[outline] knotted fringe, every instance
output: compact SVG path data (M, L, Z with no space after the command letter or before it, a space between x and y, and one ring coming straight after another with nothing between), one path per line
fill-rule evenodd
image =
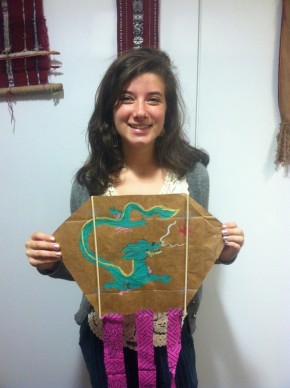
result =
M125 367L123 348L123 316L119 314L108 314L103 317L103 332L104 352L104 356L105 366L108 382L108 388L122 388L127 386Z
M154 359L153 331L154 319L154 315L153 311L149 310L144 310L136 312L136 336L137 340L138 362L138 367L139 387L154 388L156 387L156 369Z
M282 122L280 125L280 130L277 136L277 147L275 164L278 166L285 166L290 165L290 123L288 122Z
M11 120L11 125L13 122L14 129L15 127L15 120L13 107L13 103L15 103L13 96L14 95L10 92L7 92L6 94L6 98L8 106L8 108Z

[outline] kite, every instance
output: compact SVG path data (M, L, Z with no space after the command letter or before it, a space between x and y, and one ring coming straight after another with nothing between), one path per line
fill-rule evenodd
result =
M219 256L224 246L221 234L222 224L186 194L165 194L167 195L127 196L110 197L104 196L95 196L88 200L59 227L54 234L62 247L63 262L103 321L104 357L109 387L126 386L126 379L123 355L122 323L124 315L135 314L137 340L139 379L139 386L156 387L156 374L154 362L153 333L154 312L168 312L167 346L169 367L172 377L172 386L174 386L175 372L181 345L181 330L183 319L186 315L187 304L194 296L208 272Z

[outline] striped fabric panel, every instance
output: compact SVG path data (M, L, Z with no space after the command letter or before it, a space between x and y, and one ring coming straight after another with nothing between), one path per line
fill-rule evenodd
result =
M117 26L118 54L122 54L124 52L133 48L148 47L153 47L158 48L159 44L159 0L117 0Z
M105 365L109 388L119 388L127 386L126 377L124 357L123 350L123 316L119 314L108 314L103 317L103 333L104 351L104 355Z
M138 361L138 365L139 387L154 388L156 387L156 369L154 359L153 333L154 321L154 312L150 310L143 310L136 313L136 333L137 341Z
M1 0L0 6L0 88L19 86L24 86L46 84L48 83L48 73L50 69L50 60L48 55L36 55L40 51L49 51L49 43L45 19L43 13L43 9L42 0ZM12 59L4 57L16 53L22 57L17 57ZM32 52L36 56L30 56Z
M168 317L167 340L168 364L172 379L171 387L175 387L175 379L176 369L181 348L181 327L182 313L182 309L170 309L168 312Z

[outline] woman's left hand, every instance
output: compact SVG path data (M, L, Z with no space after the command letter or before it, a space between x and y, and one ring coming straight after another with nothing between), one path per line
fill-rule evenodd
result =
M219 260L224 262L232 260L239 252L244 243L244 233L242 229L238 227L238 225L234 222L228 222L222 225L222 235L225 245L220 255Z

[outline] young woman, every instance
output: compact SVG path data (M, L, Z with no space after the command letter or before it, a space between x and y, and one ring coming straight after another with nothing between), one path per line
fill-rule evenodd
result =
M124 195L182 193L188 193L206 209L208 204L208 176L206 168L209 161L208 155L202 151L191 146L186 139L182 127L182 107L177 80L174 75L171 62L167 54L159 50L147 48L131 51L117 58L108 69L98 89L95 108L88 126L88 136L90 153L86 163L78 172L72 188L71 201L72 212L78 208L92 195ZM104 363L102 333L102 321L84 296L75 320L80 324L80 343L93 387L107 387L107 379ZM41 233L34 233L26 243L26 251L30 264L35 267L42 273L52 277L73 280L61 260L61 248L52 235ZM195 365L195 355L192 335L195 325L195 318L200 298L200 291L188 305L188 314L182 329L182 346L176 370L176 387L197 387L197 380ZM167 362L166 337L167 314L156 314L154 325L154 345L158 387L170 387L171 379ZM138 374L135 329L135 323L132 316L126 316L124 322L124 355L126 367L127 383L129 387L138 387ZM233 262L243 244L243 232L233 221L223 224L222 234L226 245L216 262L229 263Z

